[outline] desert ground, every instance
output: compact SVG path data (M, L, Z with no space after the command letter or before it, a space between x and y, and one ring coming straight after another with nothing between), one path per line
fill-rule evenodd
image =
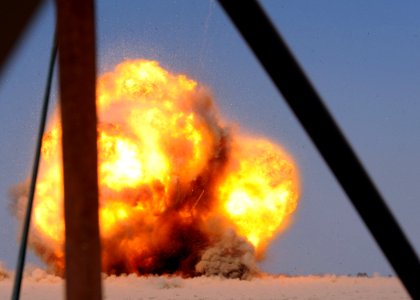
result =
M184 279L179 277L159 276L140 277L134 274L123 276L104 276L103 285L104 299L139 300L180 299L206 300L211 299L242 299L246 300L261 299L304 299L319 300L340 299L347 300L364 299L390 299L394 300L401 299L410 299L397 277L386 277L375 275L370 277L360 276L315 275L309 276L266 275L248 280L229 279L217 277L201 277ZM64 282L62 278L49 274L40 268L33 268L26 271L22 287L21 299L45 300L54 299L62 299L64 292ZM0 299L10 299L13 283L13 272L3 271L0 277Z

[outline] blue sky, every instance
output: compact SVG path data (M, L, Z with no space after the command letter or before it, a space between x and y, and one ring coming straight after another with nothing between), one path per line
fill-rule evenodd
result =
M272 243L262 268L268 272L293 274L379 272L386 275L392 271L340 188L291 112L221 9L214 1L124 1L97 1L98 71L102 72L110 69L125 58L143 58L160 60L162 66L178 73L184 73L211 88L222 115L227 119L237 122L245 131L266 136L281 144L292 153L300 168L302 179L302 196L292 226ZM420 252L420 133L420 3L416 1L272 1L261 2L292 49L389 204L416 249ZM8 190L13 185L25 179L30 172L54 23L54 6L48 0L27 32L0 79L0 175L0 260L10 267L14 267L17 255L17 223L9 212ZM37 262L36 258L30 254L29 262ZM58 97L56 88L52 97Z

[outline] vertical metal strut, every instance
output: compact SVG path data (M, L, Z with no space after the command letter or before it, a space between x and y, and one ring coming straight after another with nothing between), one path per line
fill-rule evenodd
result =
M57 23L60 75L60 103L62 126L63 171L64 178L65 218L66 237L65 256L66 298L70 300L83 299L97 300L102 298L101 285L101 267L98 213L97 145L96 84L95 36L94 17L94 5L93 0L57 0Z

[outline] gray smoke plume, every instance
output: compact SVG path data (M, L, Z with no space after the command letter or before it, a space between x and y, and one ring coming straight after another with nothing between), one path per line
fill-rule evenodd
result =
M256 258L254 248L245 238L239 236L232 230L228 230L222 235L221 240L208 248L204 252L199 263L196 266L196 272L203 275L210 276L220 276L230 278L249 279L259 273L256 262Z
M3 264L4 263L0 261L0 281L4 280L5 279L10 278L10 273Z
M9 207L13 215L17 217L18 220L23 220L25 214L25 210L27 205L27 199L29 192L29 182L30 181L26 180L22 182L17 184L10 188L9 193L10 202Z

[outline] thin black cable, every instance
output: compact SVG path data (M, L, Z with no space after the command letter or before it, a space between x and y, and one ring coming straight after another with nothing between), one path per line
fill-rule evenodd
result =
M420 299L420 265L418 257L377 189L327 109L288 48L286 44L276 30L257 1L253 0L218 0L221 5L256 56L294 113L342 187L364 222L409 293L413 299Z
M30 226L33 203L34 196L38 172L41 153L42 139L44 134L47 116L54 69L57 52L57 41L56 34L54 34L53 43L50 56L48 73L44 96L40 122L33 167L29 193L25 217L23 224L21 240L18 257L17 266L15 272L15 277L12 296L11 300L18 300L20 296L20 292L25 262L27 245Z

